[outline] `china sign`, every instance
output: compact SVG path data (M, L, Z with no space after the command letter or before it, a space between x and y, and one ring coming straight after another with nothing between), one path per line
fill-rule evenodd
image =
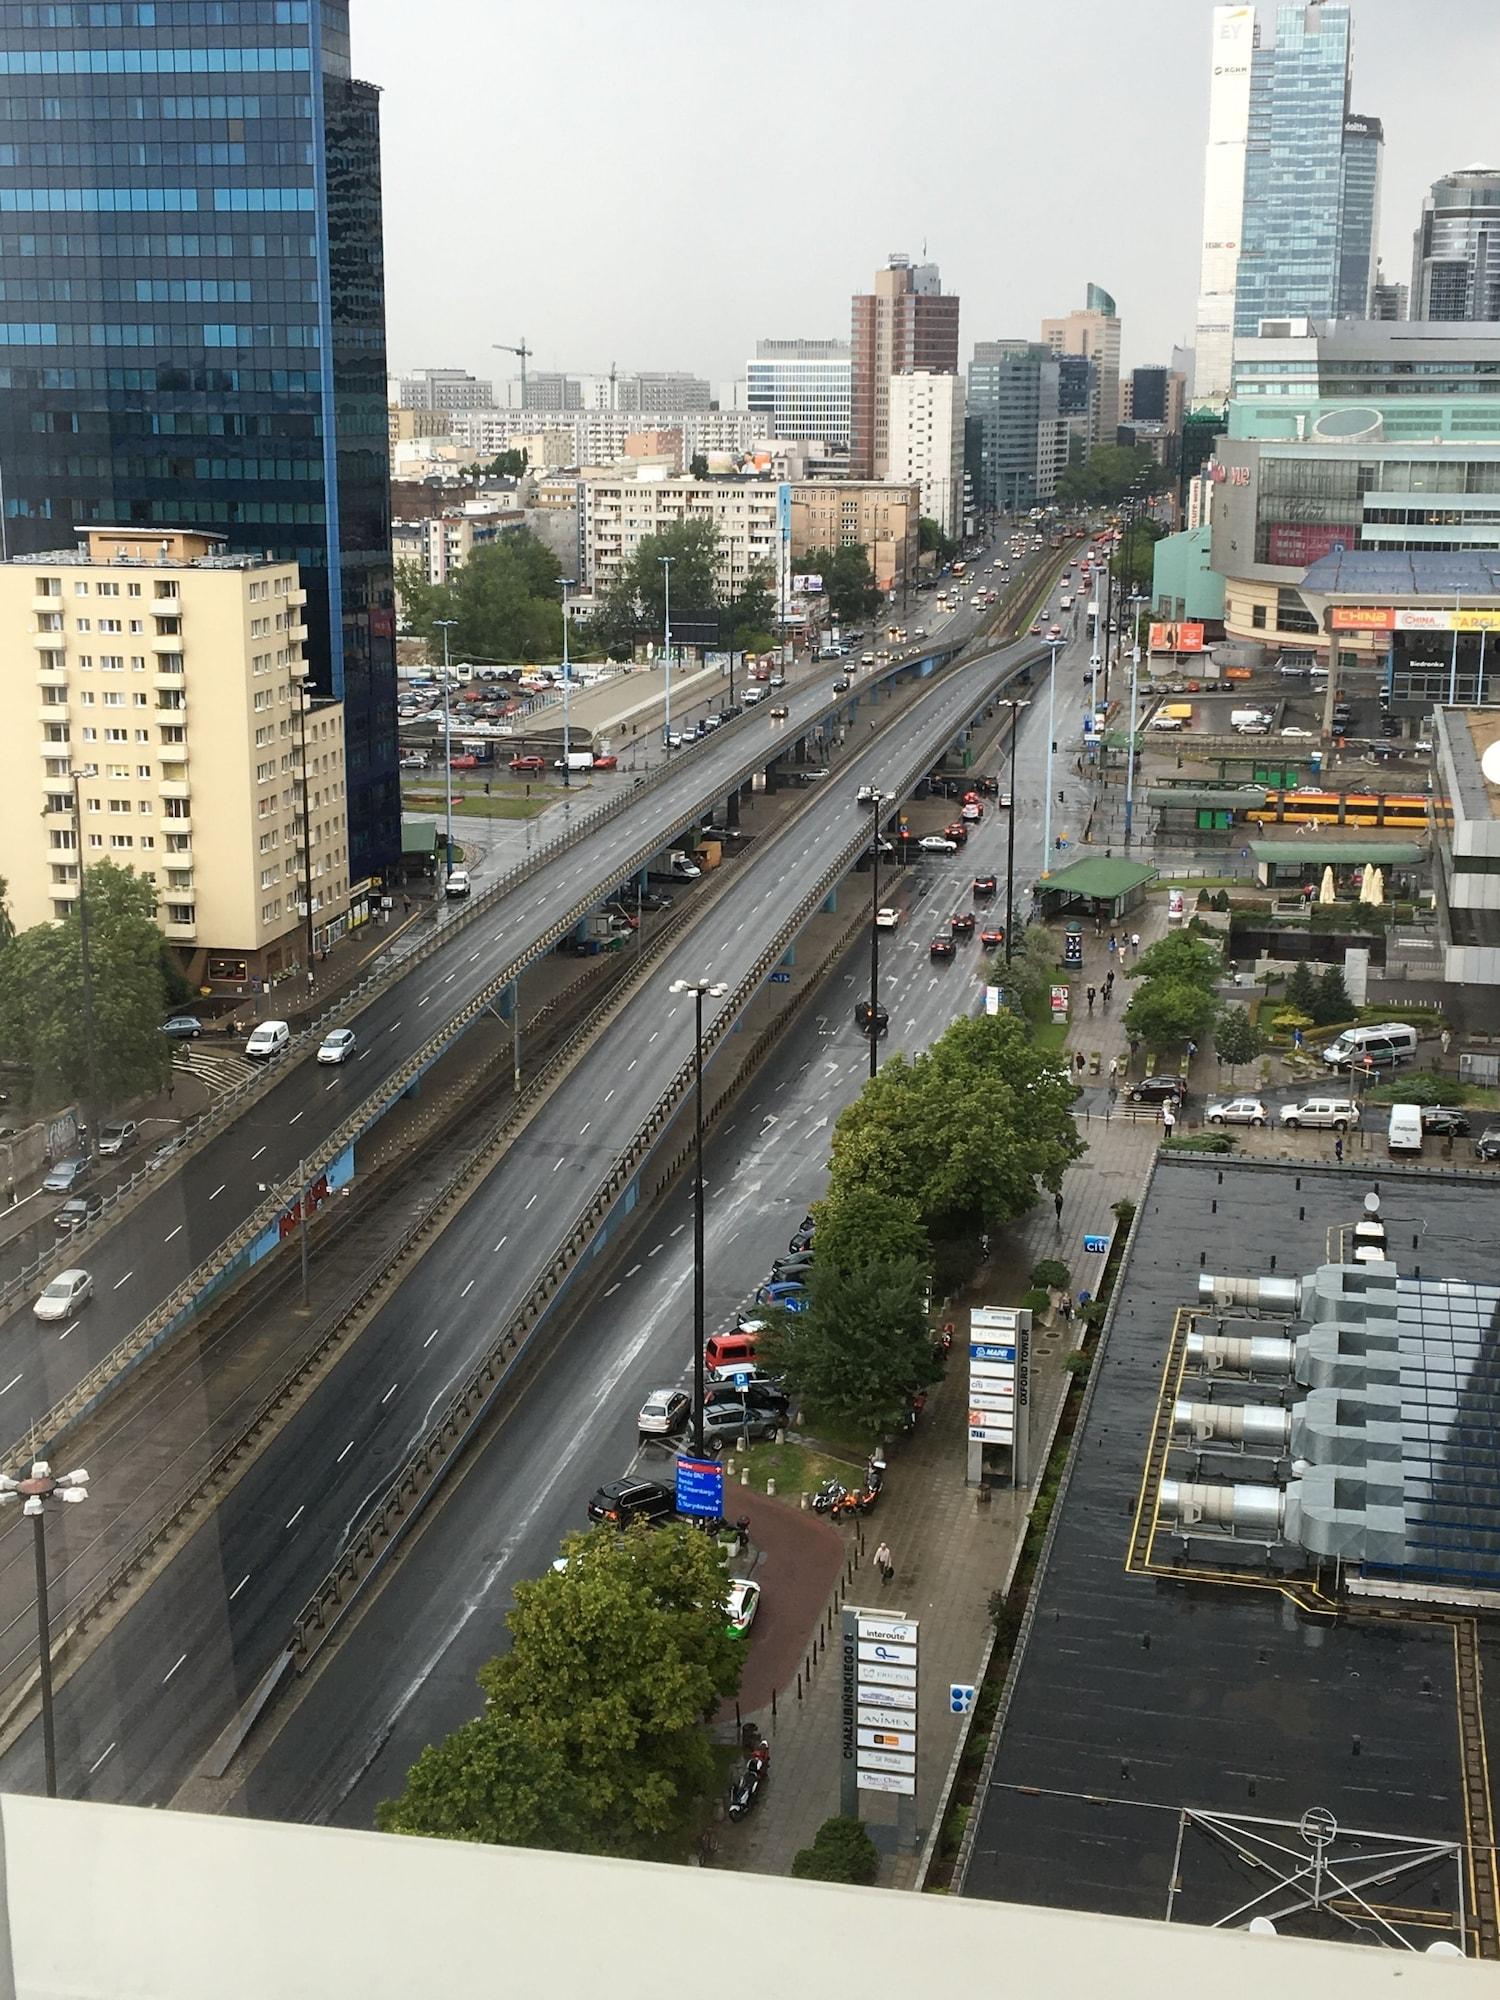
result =
M1460 608L1395 608L1387 606L1334 606L1330 615L1331 628L1336 631L1475 632L1500 631L1500 609L1466 611Z

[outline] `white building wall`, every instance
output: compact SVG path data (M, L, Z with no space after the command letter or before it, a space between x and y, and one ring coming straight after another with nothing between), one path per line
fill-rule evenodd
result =
M1231 384L1235 296L1243 217L1245 161L1249 119L1252 54L1258 40L1254 6L1218 6L1213 9L1208 139L1205 151L1203 218L1195 338L1194 402L1213 403L1228 397Z
M920 486L922 515L937 521L947 535L956 538L962 531L965 388L963 376L916 371L890 377L888 479L916 481Z

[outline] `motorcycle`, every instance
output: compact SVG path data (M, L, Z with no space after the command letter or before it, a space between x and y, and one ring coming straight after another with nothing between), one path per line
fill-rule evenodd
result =
M837 1513L847 1496L847 1490L840 1482L830 1479L823 1484L813 1496L811 1503L812 1509L820 1513Z

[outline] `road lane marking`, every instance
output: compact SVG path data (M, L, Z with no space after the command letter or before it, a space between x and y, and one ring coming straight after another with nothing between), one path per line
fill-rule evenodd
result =
M263 1155L267 1149L267 1145L263 1145L251 1155L252 1163Z
M18 1373L0 1389L0 1395L7 1393L12 1388L22 1379L22 1374ZM70 1327L69 1331L73 1330Z
M209 1197L210 1200L216 1199L218 1195L225 1191L226 1184L220 1184Z
M185 1662L188 1656L185 1651L163 1677L162 1685L165 1685Z
M298 1508L292 1517L285 1523L285 1527L289 1529L295 1525L305 1511L305 1502Z
M686 1226L686 1223L680 1223L669 1233L673 1238L682 1233Z
M525 1205L525 1210L529 1211L530 1207L534 1205L538 1197L534 1192Z
M89 1775L93 1775L113 1752L117 1744L113 1740L89 1768Z
M398 1382L393 1382L381 1400L381 1406L383 1407L395 1393L399 1385Z
M429 1346L436 1337L439 1329L435 1327L427 1337L423 1344L424 1349Z
M120 1280L116 1281L112 1289L118 1290L134 1276L133 1270L126 1272Z
M592 1121L589 1120L581 1127L578 1135L580 1138L585 1135Z
M618 1281L607 1289L603 1295L604 1299L613 1296L621 1287Z
M461 1293L461 1298L466 1297L473 1288L476 1281L472 1278L464 1287Z
M59 1336L60 1339L65 1339L75 1330L81 1321L75 1319L69 1326L62 1330Z
M493 1252L497 1254L508 1240L508 1235L503 1235L493 1247Z
M615 1089L613 1086L607 1093L603 1101L604 1103L608 1103L615 1094Z
M174 1237L182 1232L183 1225L179 1224L163 1239L164 1244L172 1241Z
M633 1070L637 1063L638 1059L632 1059L627 1066L627 1070Z
M240 1594L250 1579L250 1573L246 1573L239 1582L229 1594L229 1601L231 1601Z
M341 1464L345 1458L353 1448L354 1442L351 1438L335 1460L336 1464Z
M648 1253L648 1258L654 1258L665 1247L663 1243L657 1243Z
M627 1280L637 1274L643 1268L642 1264L638 1262L627 1270L625 1277Z
M555 1173L564 1163L564 1156L559 1156L558 1160L556 1161L552 1170Z
M299 1111L288 1121L289 1125L293 1125L301 1119L305 1114L305 1106L304 1109Z

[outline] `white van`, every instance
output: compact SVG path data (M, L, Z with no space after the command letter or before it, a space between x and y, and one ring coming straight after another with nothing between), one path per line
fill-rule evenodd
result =
M1400 1023L1386 1023L1349 1029L1321 1053L1328 1068L1351 1068L1357 1065L1390 1070L1401 1062L1414 1060L1417 1052L1417 1033L1411 1025Z
M553 768L558 771L566 769L572 773L577 773L591 771L594 764L594 757L591 751L579 752L570 750L565 757L560 757L554 760Z
M1388 1129L1388 1150L1391 1156L1421 1154L1423 1145L1423 1129L1420 1106L1413 1104L1398 1104L1391 1105Z
M254 1059L268 1059L281 1053L288 1047L291 1039L289 1026L285 1021L272 1020L259 1023L252 1031L246 1043L244 1052L247 1057Z

